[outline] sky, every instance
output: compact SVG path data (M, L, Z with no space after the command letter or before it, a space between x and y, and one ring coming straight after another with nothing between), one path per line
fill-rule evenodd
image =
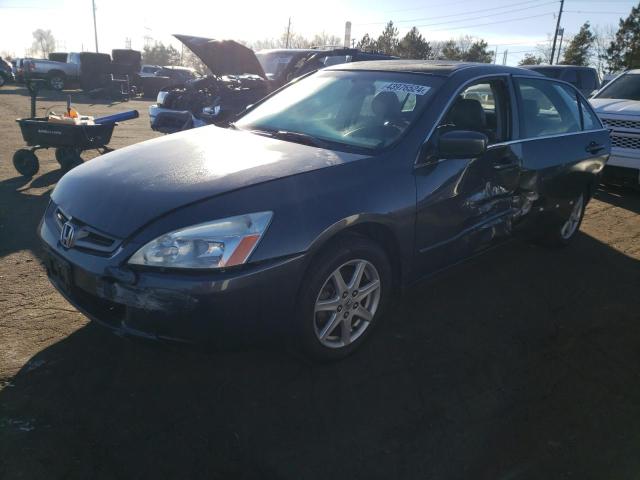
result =
M393 20L402 35L415 24L427 40L444 40L466 34L485 39L493 51L498 50L498 61L502 63L504 51L507 50L507 64L514 65L528 52L535 53L536 44L545 42L554 31L560 0L389 0L325 0L318 2L283 0L200 1L196 0L95 0L99 49L108 53L112 48L125 48L129 40L133 49L142 49L146 41L160 41L180 45L170 34L179 33L222 39L253 41L279 37L286 28L291 17L291 31L309 37L323 32L343 37L345 21L352 21L352 38L360 39L366 32L377 38L387 21ZM50 29L58 42L57 49L61 51L95 50L91 0L0 0L0 52L21 57L32 44L32 33L36 28ZM598 28L616 27L620 17L626 17L638 0L565 0L561 25L567 37L575 33L586 20Z

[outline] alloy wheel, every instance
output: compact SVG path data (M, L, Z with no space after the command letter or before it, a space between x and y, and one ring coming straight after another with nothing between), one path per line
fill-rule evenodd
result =
M335 270L331 274L325 281L315 302L314 315L314 331L321 344L330 348L340 348L348 346L359 338L371 324L378 308L381 296L381 285L380 276L374 265L369 260L357 259L346 262Z
M576 201L569 217L563 225L560 232L561 236L564 240L567 240L573 236L577 229L580 223L582 217L584 205L584 196L581 194Z

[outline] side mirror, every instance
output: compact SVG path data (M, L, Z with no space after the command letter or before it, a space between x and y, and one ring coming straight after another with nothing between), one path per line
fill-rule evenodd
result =
M484 134L476 131L458 130L452 130L441 134L438 139L438 144L437 153L438 157L447 159L464 158L470 158L477 157L483 154L486 150L488 142L488 137Z

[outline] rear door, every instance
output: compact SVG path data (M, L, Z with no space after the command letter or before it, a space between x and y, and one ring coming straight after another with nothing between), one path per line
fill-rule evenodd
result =
M517 142L523 160L521 184L525 186L531 198L536 198L536 212L552 213L562 216L568 214L571 204L578 196L592 188L595 180L595 173L599 172L607 158L610 147L609 136L591 108L574 86L551 79L515 76L514 81L520 112L520 138Z

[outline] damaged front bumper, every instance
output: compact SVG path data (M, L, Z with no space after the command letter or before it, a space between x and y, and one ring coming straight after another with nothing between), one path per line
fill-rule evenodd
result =
M161 339L193 343L200 342L214 343L223 342L249 341L278 334L285 325L283 320L290 318L294 308L296 294L304 264L303 255L233 270L203 272L145 269L135 270L122 263L121 254L105 257L61 247L58 233L44 220L38 229L44 244L43 259L50 281L68 301L87 317L121 334L154 339Z

